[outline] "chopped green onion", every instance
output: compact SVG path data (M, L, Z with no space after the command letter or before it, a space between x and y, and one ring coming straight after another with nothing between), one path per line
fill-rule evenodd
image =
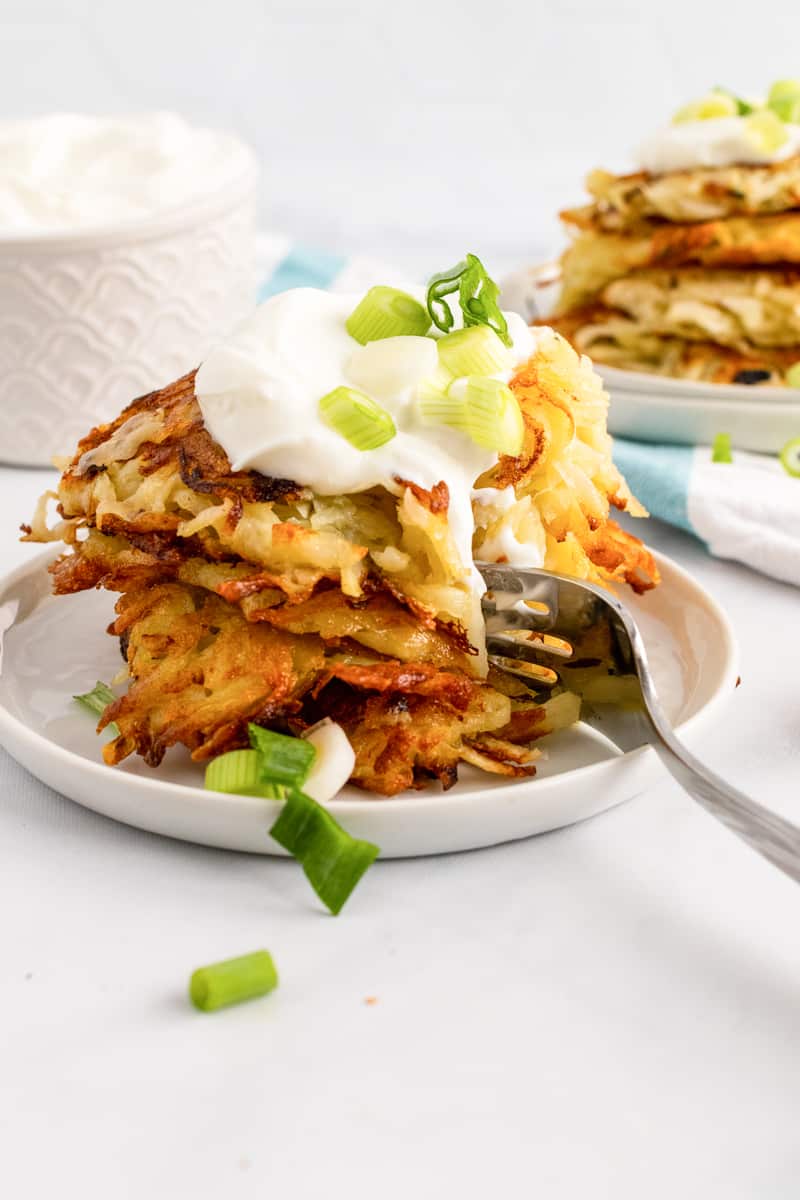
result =
M226 960L195 970L190 979L189 992L192 1003L199 1010L208 1012L267 994L278 985L278 974L271 956L265 949Z
M800 478L800 437L788 441L780 452L779 458L784 470L792 477Z
M105 710L111 703L115 702L117 698L109 686L101 681L97 681L95 686L90 692L72 697L95 715L102 716ZM115 737L119 736L119 729L113 721L106 727Z
M439 400L446 394L448 389L453 382L453 376L440 361L434 372L419 383L416 390L416 394L420 401L430 400L435 401Z
M450 270L433 275L429 283L426 300L428 312L433 323L444 333L449 333L454 324L454 315L445 297L458 292L464 327L483 325L489 326L507 346L511 345L506 320L497 302L499 293L498 286L489 276L479 258L468 253L465 259Z
M756 110L753 105L728 89L721 86L715 86L712 92L721 94L730 98L735 103L738 116L748 115Z
M800 360L789 367L785 374L785 382L787 386L795 388L800 388Z
M789 123L800 123L800 80L796 79L776 81L771 88L767 100L767 107L775 113L782 122Z
M733 458L731 444L731 436L727 433L720 433L715 436L712 448L712 462L719 463L733 463Z
M306 740L277 733L252 723L248 727L248 734L253 751L257 752L260 759L260 776L262 780L298 788L302 786L316 757L316 750L313 744Z
M438 350L440 361L453 377L476 376L484 375L489 376L511 369L512 361L510 352L493 329L486 325L482 325L451 332L438 340Z
M442 424L459 430L471 437L470 415L463 397L446 392L432 390L420 395L418 403L420 412L424 421L429 424Z
M432 394L419 397L420 412L425 421L444 424L468 435L476 444L503 454L515 456L520 454L524 440L524 423L518 401L509 387L498 380L484 377L470 377L454 381L446 394Z
M759 149L765 153L770 154L777 150L787 142L789 134L780 118L770 109L762 109L744 118L745 123L748 133Z
M286 794L286 788L265 778L262 762L262 757L255 749L242 749L228 752L216 757L207 764L205 775L205 789L226 793L246 795L272 799L284 799Z
M350 335L361 344L397 336L422 336L430 329L431 320L423 304L407 293L395 288L384 286L376 286L371 288L349 316L345 324Z
M357 449L363 451L376 449L396 436L396 427L390 414L365 393L341 385L324 396L319 403L321 413L325 422Z
M678 124L694 121L713 119L723 117L734 116L738 114L738 106L735 98L728 93L716 90L704 97L685 106L677 111L673 117L673 124Z
M433 275L429 282L426 300L427 310L434 325L440 330L446 333L452 329L454 322L454 317L451 308L444 298L459 290L461 279L467 268L467 261L462 261L448 271L441 272Z
M325 809L300 791L292 791L277 820L270 830L270 835L300 863L316 894L334 915L338 914L360 879L379 854L379 848L371 843L353 837L345 831Z
M97 681L95 686L90 692L72 697L96 715L102 715L109 704L115 702L117 698L109 686L101 681Z
M470 435L477 444L506 455L516 456L520 454L524 440L524 423L518 401L508 386L496 380L479 377L471 377L464 381L458 381L451 390L463 390L463 397L469 411Z

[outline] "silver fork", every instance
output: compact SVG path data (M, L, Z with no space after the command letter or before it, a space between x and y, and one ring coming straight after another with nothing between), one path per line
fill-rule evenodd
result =
M489 658L493 666L522 678L532 688L547 690L559 682L559 673L552 668L560 663L563 677L577 666L601 678L624 679L624 684L610 684L626 691L624 705L582 705L582 720L598 729L624 752L650 743L673 776L696 801L765 858L800 883L800 829L739 791L698 761L676 737L658 699L640 631L627 607L600 586L534 569L519 569L501 564L478 564L487 588L483 603ZM573 649L582 645L607 646L608 654L575 663Z

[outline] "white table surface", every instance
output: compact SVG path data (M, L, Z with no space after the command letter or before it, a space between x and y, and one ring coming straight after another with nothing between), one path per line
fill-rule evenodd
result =
M0 751L0 908L3 932L0 1001L0 1188L12 1200L78 1194L85 1198L329 1196L335 1199L518 1197L635 1200L796 1200L800 1186L800 892L706 816L667 777L640 799L565 831L481 852L375 865L338 920L323 914L295 864L181 844L114 824L48 791ZM800 647L797 591L708 556L692 538L653 523L648 540L690 569L727 607L740 639L742 681L724 720L700 748L708 761L766 802L800 813ZM281 988L265 1000L208 1016L191 1010L184 993L192 967L264 945L272 951L282 976ZM50 477L45 473L0 468L0 565L7 570L31 551L13 544L14 530Z

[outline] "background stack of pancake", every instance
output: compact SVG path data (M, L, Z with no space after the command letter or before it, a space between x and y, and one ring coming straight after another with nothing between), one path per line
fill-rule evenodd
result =
M631 370L720 383L800 385L800 80L775 83L764 104L748 103L721 89L680 111L669 126L645 144L639 157L644 170L620 177L598 169L588 176L591 204L560 214L574 240L562 258L562 290L557 313L547 321L597 362Z

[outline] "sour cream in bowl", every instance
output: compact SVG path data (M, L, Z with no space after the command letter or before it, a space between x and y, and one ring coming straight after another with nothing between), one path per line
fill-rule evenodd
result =
M252 308L255 298L255 200L257 169L253 152L234 135L192 126L175 113L153 113L122 117L100 117L64 113L0 123L0 410L4 431L0 452L2 462L44 466L89 427L113 416L130 397L160 387L196 366L220 332L231 328Z

